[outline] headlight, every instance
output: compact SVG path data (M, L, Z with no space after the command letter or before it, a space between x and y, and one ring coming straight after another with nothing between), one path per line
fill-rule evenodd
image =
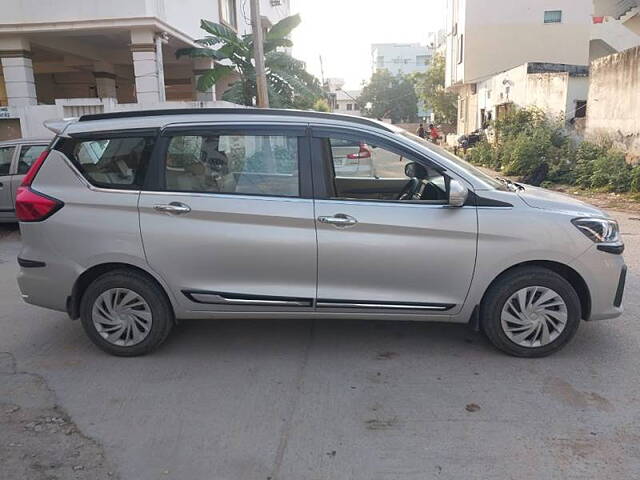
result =
M579 230L595 243L614 243L620 241L618 224L615 220L600 218L576 218L571 221Z

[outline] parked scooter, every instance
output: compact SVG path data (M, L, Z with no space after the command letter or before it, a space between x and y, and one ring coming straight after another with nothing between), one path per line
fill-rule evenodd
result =
M463 135L458 138L458 144L459 148L462 148L465 155L468 148L472 147L479 142L484 138L484 133L482 129L478 129L468 134Z

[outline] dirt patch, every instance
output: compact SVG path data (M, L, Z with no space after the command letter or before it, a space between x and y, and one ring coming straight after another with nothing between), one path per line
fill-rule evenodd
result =
M0 353L0 445L0 463L2 471L2 478L27 480L80 479L114 479L118 477L113 466L106 460L103 448L99 443L83 434L64 410L56 404L54 394L49 388L43 378L34 374L17 371L13 357L7 353Z
M552 190L567 194L602 209L609 209L629 213L640 214L640 199L635 194L624 194L601 192L597 192L579 189L575 187L560 185L551 187Z
M600 411L609 412L615 410L613 404L606 398L594 392L585 392L577 390L568 382L559 378L550 378L542 389L543 393L548 393L563 403L569 406L582 409L589 408L594 408Z

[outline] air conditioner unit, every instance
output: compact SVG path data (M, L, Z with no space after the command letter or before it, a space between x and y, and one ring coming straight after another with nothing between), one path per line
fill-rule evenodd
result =
M271 7L282 6L283 2L283 0L270 0Z

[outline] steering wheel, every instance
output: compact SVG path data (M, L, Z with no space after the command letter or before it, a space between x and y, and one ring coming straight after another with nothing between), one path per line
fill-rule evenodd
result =
M421 181L418 178L414 177L407 182L398 196L396 200L415 200L414 196L417 194L420 188Z

